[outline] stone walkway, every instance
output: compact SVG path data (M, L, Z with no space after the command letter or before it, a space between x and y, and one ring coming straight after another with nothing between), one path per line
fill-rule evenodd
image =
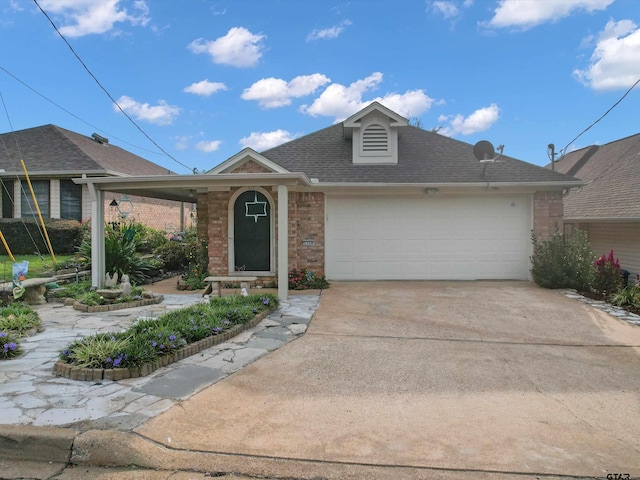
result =
M621 319L637 326L640 326L640 316L629 312L621 308L602 301L589 298L579 294L574 290L567 291L561 291L566 297L574 299L603 311L612 316Z
M168 311L201 301L201 295L164 295L163 303L155 305L104 313L83 313L53 302L36 308L43 322L44 331L20 342L25 354L13 360L3 361L0 365L0 424L15 424L41 426L73 426L81 430L92 428L131 430L150 418L167 410L177 403L303 334L319 304L319 295L293 295L256 327L246 331L226 342L160 369L145 377L118 381L84 382L66 379L52 375L52 369L60 351L76 339L100 332L124 331L137 318L155 318Z

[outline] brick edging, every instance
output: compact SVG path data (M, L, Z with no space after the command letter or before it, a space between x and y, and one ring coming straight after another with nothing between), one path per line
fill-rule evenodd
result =
M76 310L87 313L96 313L112 311L128 308L132 308L157 304L163 301L163 295L157 295L152 298L145 298L131 302L115 303L111 304L90 306L82 304L81 302L77 301L73 303L73 308Z
M244 324L238 324L220 334L211 336L190 344L170 354L164 355L153 362L148 362L139 367L104 369L78 367L60 360L55 363L53 369L54 375L80 381L121 380L146 376L150 374L159 368L169 365L177 361L219 344L225 342L246 330L256 326L273 310L268 310L258 314L250 321Z

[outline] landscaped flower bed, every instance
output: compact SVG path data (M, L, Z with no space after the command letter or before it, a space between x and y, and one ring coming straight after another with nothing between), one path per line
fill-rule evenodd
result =
M106 303L97 305L88 305L80 301L73 302L73 308L76 310L89 313L104 312L150 305L160 303L163 299L163 295L151 295L147 296L139 296L139 297L127 302Z
M208 303L194 305L167 313L156 319L143 319L136 322L126 331L93 335L73 343L61 352L60 359L54 366L54 374L72 379L90 381L103 380L117 380L148 375L158 368L169 364L229 339L246 329L253 327L269 313L277 308L279 302L273 294L213 298Z
M10 359L18 356L22 353L19 342L21 337L38 332L41 328L41 322L39 317L35 310L29 305L21 303L15 303L0 308L0 360Z

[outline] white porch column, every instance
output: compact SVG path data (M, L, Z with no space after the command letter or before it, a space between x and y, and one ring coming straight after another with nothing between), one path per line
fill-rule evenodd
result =
M101 288L104 286L105 273L105 238L104 215L104 196L102 191L97 189L94 184L88 182L88 186L91 200L91 234L92 256L91 260L92 270L92 287Z
M288 187L285 185L278 185L278 223L278 243L277 254L278 252L277 267L278 295L279 301L286 301L288 298Z

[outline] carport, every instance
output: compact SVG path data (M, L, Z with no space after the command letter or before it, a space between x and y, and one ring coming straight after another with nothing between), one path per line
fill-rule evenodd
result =
M278 295L280 300L286 300L288 295L288 261L289 257L288 246L289 223L288 214L288 193L290 188L300 185L307 186L312 183L303 173L243 173L241 174L228 174L176 175L136 177L85 177L74 179L77 184L87 185L91 200L92 286L100 288L104 285L105 275L105 249L104 245L105 229L104 193L108 192L193 203L197 201L199 194L215 191L228 191L234 187L245 187L258 186L271 189L277 193L278 204L277 215L277 273Z

